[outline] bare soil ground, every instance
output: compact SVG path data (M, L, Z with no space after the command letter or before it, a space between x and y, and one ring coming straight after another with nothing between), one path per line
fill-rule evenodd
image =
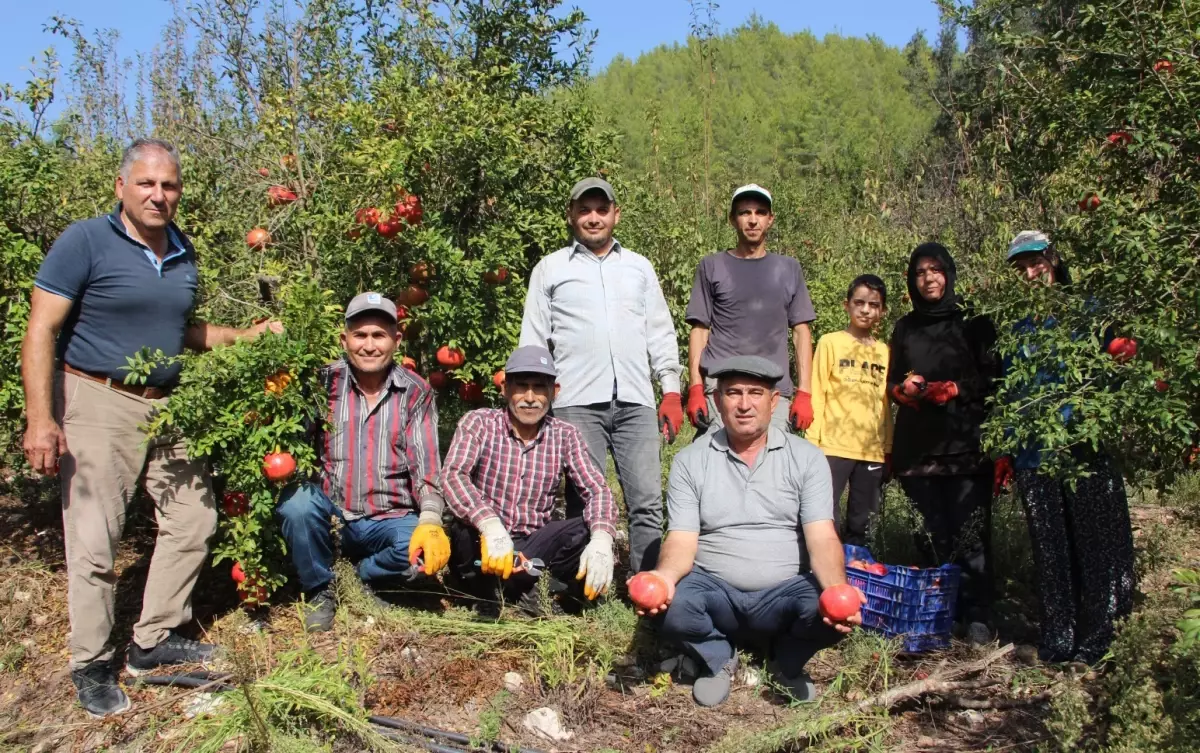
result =
M618 662L616 683L595 677L553 686L537 679L525 656L449 636L384 629L372 617L341 611L335 632L313 637L303 635L295 608L284 593L278 604L258 615L259 635L278 651L307 644L332 660L358 650L373 681L361 690L364 705L374 714L399 717L428 726L472 734L499 720L499 740L548 751L687 752L705 750L736 729L762 730L786 723L795 712L763 682L752 684L742 675L729 701L718 709L697 709L678 673L662 674L657 665L670 654L630 647L630 658ZM61 519L54 505L30 486L0 500L0 750L45 751L152 750L178 721L188 698L182 690L143 686L124 676L136 712L93 722L77 707L66 667L67 610ZM812 750L965 751L1031 750L1046 738L1046 703L1024 703L1019 700L1053 685L1063 670L1023 665L1010 654L982 673L1000 682L975 693L929 693L836 729ZM843 704L980 659L981 652L956 643L948 652L912 657L862 656L864 643L822 652L810 667L817 683ZM136 617L155 532L150 507L135 506L120 553L115 645L125 645ZM236 651L248 621L239 614L233 585L224 567L205 569L196 592L193 637L209 637ZM574 736L569 742L551 743L525 730L521 721L532 708L554 707ZM965 705L990 698L1019 698L1014 708L966 709ZM435 611L451 603L443 594L405 597ZM516 694L503 691L503 674L521 672L526 682ZM1162 523L1161 507L1138 512L1139 524Z

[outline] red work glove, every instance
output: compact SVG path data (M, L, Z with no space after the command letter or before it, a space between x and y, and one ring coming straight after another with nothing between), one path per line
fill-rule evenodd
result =
M697 430L706 429L710 423L704 384L694 384L689 387L686 411L690 421Z
M998 496L1002 491L1006 491L1012 484L1014 473L1012 458L1008 456L1003 456L995 461L994 468L994 478L993 495Z
M895 385L890 388L889 393L894 401L901 405L905 406L914 410L920 410L919 398L905 394L904 385Z
M814 414L811 399L811 394L797 389L789 411L789 423L793 431L807 430L814 421Z
M669 443L673 443L682 425L683 419L683 410L680 392L669 392L664 394L658 410L658 418L660 426Z
M952 381L929 382L921 398L939 405L944 405L958 396L959 392L957 384Z

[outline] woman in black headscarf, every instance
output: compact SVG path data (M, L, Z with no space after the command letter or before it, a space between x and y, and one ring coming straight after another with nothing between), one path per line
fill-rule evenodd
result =
M926 534L917 537L928 567L952 561L963 568L957 612L974 644L990 640L988 624L992 590L989 558L993 464L980 449L981 428L986 416L985 404L999 370L994 351L996 332L990 319L971 315L955 291L956 265L945 247L936 243L925 243L913 250L907 272L907 285L913 309L896 323L890 342L889 393L899 405L893 444L893 471L925 522Z

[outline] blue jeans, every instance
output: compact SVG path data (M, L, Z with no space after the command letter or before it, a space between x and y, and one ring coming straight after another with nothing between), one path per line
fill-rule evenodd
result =
M573 425L581 431L593 459L603 474L606 467L606 452L612 452L627 512L630 544L630 571L635 572L656 567L662 536L663 510L660 453L661 441L655 408L647 406L615 401L611 403L555 408L554 416ZM569 482L567 488L567 517L582 515L582 502Z
M843 635L822 622L818 607L820 587L811 573L796 576L767 589L745 593L697 567L677 584L675 595L662 620L661 636L678 641L714 675L735 655L734 643L766 644L781 672L788 677L796 677L816 652L838 642Z
M306 592L322 589L333 580L332 566L334 557L331 518L335 515L344 521L343 542L346 556L357 561L356 569L360 578L367 581L407 574L411 566L408 559L408 546L419 517L414 511L400 517L379 519L363 518L346 521L341 508L333 504L318 486L306 482L285 489L276 513L302 588Z

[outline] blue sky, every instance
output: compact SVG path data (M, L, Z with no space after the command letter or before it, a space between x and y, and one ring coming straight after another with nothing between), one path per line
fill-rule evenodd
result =
M172 12L168 0L0 0L0 8L4 21L0 25L0 82L19 84L26 80L30 60L52 44L64 58L69 49L63 40L42 31L53 14L77 18L89 32L109 28L120 31L122 56L152 47L159 38L161 28ZM733 29L754 13L790 32L809 30L819 36L832 32L854 37L875 34L891 45L902 46L917 29L925 29L931 40L935 38L939 19L933 0L753 0L738 2L724 0L715 13L721 29ZM686 39L690 26L690 9L686 0L579 0L565 3L582 8L599 34L593 67L599 70L618 53L632 58L659 45Z

